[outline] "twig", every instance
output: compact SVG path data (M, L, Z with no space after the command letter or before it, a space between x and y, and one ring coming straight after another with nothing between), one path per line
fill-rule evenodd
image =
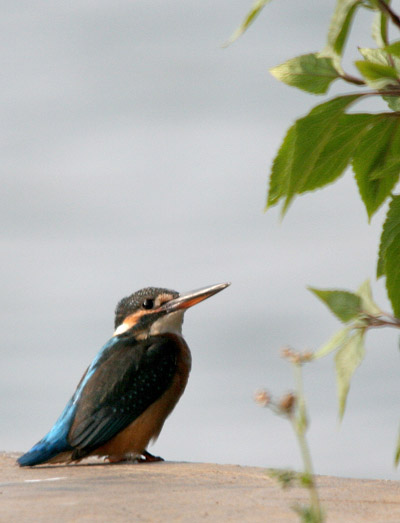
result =
M391 8L384 0L377 0L377 3L380 10L388 15L393 23L398 27L400 28L400 18Z
M340 77L341 78L349 83L351 83L357 85L366 85L366 82L363 80L353 76L346 73L344 73L339 75Z
M384 315L389 319L385 319L382 317L376 317L368 315L368 328L383 327L390 327L399 328L400 330L400 320L388 314Z
M305 473L309 482L308 488L310 499L310 501L316 521L320 522L324 521L323 513L321 507L313 469L311 456L306 437L307 423L307 416L305 402L302 369L302 363L301 361L297 363L292 361L294 369L296 386L297 406L297 416L292 413L289 417L291 422L299 444Z

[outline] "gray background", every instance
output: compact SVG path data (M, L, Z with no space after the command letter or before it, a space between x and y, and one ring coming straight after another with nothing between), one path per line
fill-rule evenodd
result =
M378 302L388 308L383 282L374 282L376 254L384 209L369 224L350 172L337 185L295 201L282 224L277 209L263 214L269 167L289 124L322 100L282 85L270 76L267 69L297 54L321 50L334 2L272 2L244 38L225 50L221 46L248 11L250 1L94 1L38 2L3 2L0 37L1 47L2 204L0 208L2 228L1 315L0 448L24 451L42 437L56 419L91 359L112 333L114 308L119 298L150 284L184 291L229 280L233 286L187 313L184 330L195 360L188 389L152 450L168 459L283 467L300 465L296 442L287 422L253 404L253 391L265 386L278 395L292 388L291 368L279 356L279 347L289 344L299 349L317 348L341 325L307 290L305 286L355 288L369 276ZM332 358L306 368L306 387L312 420L309 435L317 473L396 478L392 463L398 424L399 371L397 333L380 331L369 334L366 362L356 374L344 422L338 427ZM358 23L350 46L372 46ZM334 87L332 93L351 89Z

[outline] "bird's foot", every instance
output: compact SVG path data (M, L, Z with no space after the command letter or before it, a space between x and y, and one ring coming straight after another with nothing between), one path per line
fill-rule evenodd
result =
M157 462L164 461L164 459L162 457L156 456L153 455L146 450L142 452L142 457L138 457L137 459L139 463L153 462Z
M162 457L156 456L153 455L146 450L145 450L140 454L132 453L128 453L121 455L110 455L105 458L111 463L125 463L132 462L145 463L165 461Z
M105 459L111 463L136 462L140 456L138 454L132 453L125 453L127 454L119 455L110 455L105 458Z

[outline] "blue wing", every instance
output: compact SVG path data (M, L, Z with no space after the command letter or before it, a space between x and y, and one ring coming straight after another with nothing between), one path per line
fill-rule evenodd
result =
M77 388L74 394L67 404L59 418L49 432L36 444L26 453L17 460L20 466L31 466L47 462L62 453L67 452L71 452L73 448L68 441L68 434L76 413L78 401L85 387L89 380L93 375L100 361L112 348L117 343L118 339L114 337L107 342L99 352L84 375Z
M102 357L95 372L82 390L77 406L75 416L68 435L68 442L76 449L72 459L78 459L87 455L104 444L129 425L136 419L170 387L176 371L179 347L173 337L166 335L150 337L144 340L137 340L133 337L129 336L121 338L110 353Z

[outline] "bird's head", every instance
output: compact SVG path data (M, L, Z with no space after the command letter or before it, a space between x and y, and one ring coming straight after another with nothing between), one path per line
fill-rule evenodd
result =
M192 306L219 292L231 284L228 283L222 283L187 293L180 294L175 291L162 288L150 287L142 289L129 296L122 299L118 304L115 313L115 328L114 337L126 333L132 334L141 339L146 338L151 335L155 335L165 333L181 333L184 312Z

